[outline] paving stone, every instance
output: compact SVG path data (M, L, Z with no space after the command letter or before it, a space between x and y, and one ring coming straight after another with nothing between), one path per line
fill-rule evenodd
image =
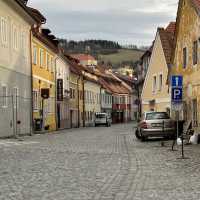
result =
M105 127L75 129L62 131L57 134L34 135L33 137L24 137L24 141L10 140L0 140L0 200L152 200L169 200L173 199L184 200L200 200L200 183L199 179L200 167L200 146L185 146L186 155L191 159L182 160L176 159L181 156L180 147L174 152L170 151L171 142L165 142L165 146L161 148L161 142L158 140L150 140L147 142L141 142L136 139L133 132L133 124L128 124L124 125L115 125L109 128Z

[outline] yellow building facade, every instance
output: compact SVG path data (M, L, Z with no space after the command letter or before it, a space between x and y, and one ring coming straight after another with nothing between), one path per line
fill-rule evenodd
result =
M33 118L35 122L39 119L42 119L43 123L43 125L42 129L46 130L47 131L52 131L56 130L56 119L55 104L56 106L55 99L56 101L55 94L55 60L56 56L55 49L51 48L53 47L51 43L44 35L43 36L41 32L35 32L34 34L33 32L32 43L32 76L33 98ZM41 91L44 89L49 89L49 98L43 100L41 96Z
M199 126L200 112L199 113L200 105L200 47L200 42L199 38L200 34L200 14L199 16L200 9L200 5L195 4L193 0L183 0L185 1L180 0L179 5L177 19L175 39L175 49L172 60L173 60L173 64L170 75L183 75L183 108L181 114L181 118L188 121L188 120L192 121L193 126Z
M141 97L142 101L142 112L153 111L168 112L170 115L171 101L171 95L167 84L168 72L169 66L170 68L172 50L173 38L175 26L175 23L170 23L168 27L166 29L162 28L158 28L152 52L148 69L143 88Z

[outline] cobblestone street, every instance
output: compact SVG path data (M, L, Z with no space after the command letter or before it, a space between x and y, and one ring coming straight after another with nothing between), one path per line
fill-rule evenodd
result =
M63 131L58 134L54 134L36 135L32 137L25 137L23 141L11 140L0 140L0 200L152 200L173 200L171 199L185 200L200 199L200 183L199 179L200 169L200 146L186 146L186 156L191 159L182 160L176 159L181 156L180 150L175 152L170 151L170 146L171 142L166 142L163 148L160 141L150 141L143 143L137 140L133 133L133 124L125 125L115 125L110 128L104 127L77 129Z

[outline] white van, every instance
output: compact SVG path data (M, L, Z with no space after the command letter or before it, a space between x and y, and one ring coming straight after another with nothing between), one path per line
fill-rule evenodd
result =
M102 125L106 125L107 127L111 126L111 120L110 116L106 113L95 113L95 118L94 122L95 126Z

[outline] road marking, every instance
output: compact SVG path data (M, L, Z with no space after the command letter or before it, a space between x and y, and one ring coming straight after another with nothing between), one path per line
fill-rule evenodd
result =
M37 144L40 142L28 141L19 141L21 142L13 141L0 141L0 147L8 147L19 146L26 145Z

